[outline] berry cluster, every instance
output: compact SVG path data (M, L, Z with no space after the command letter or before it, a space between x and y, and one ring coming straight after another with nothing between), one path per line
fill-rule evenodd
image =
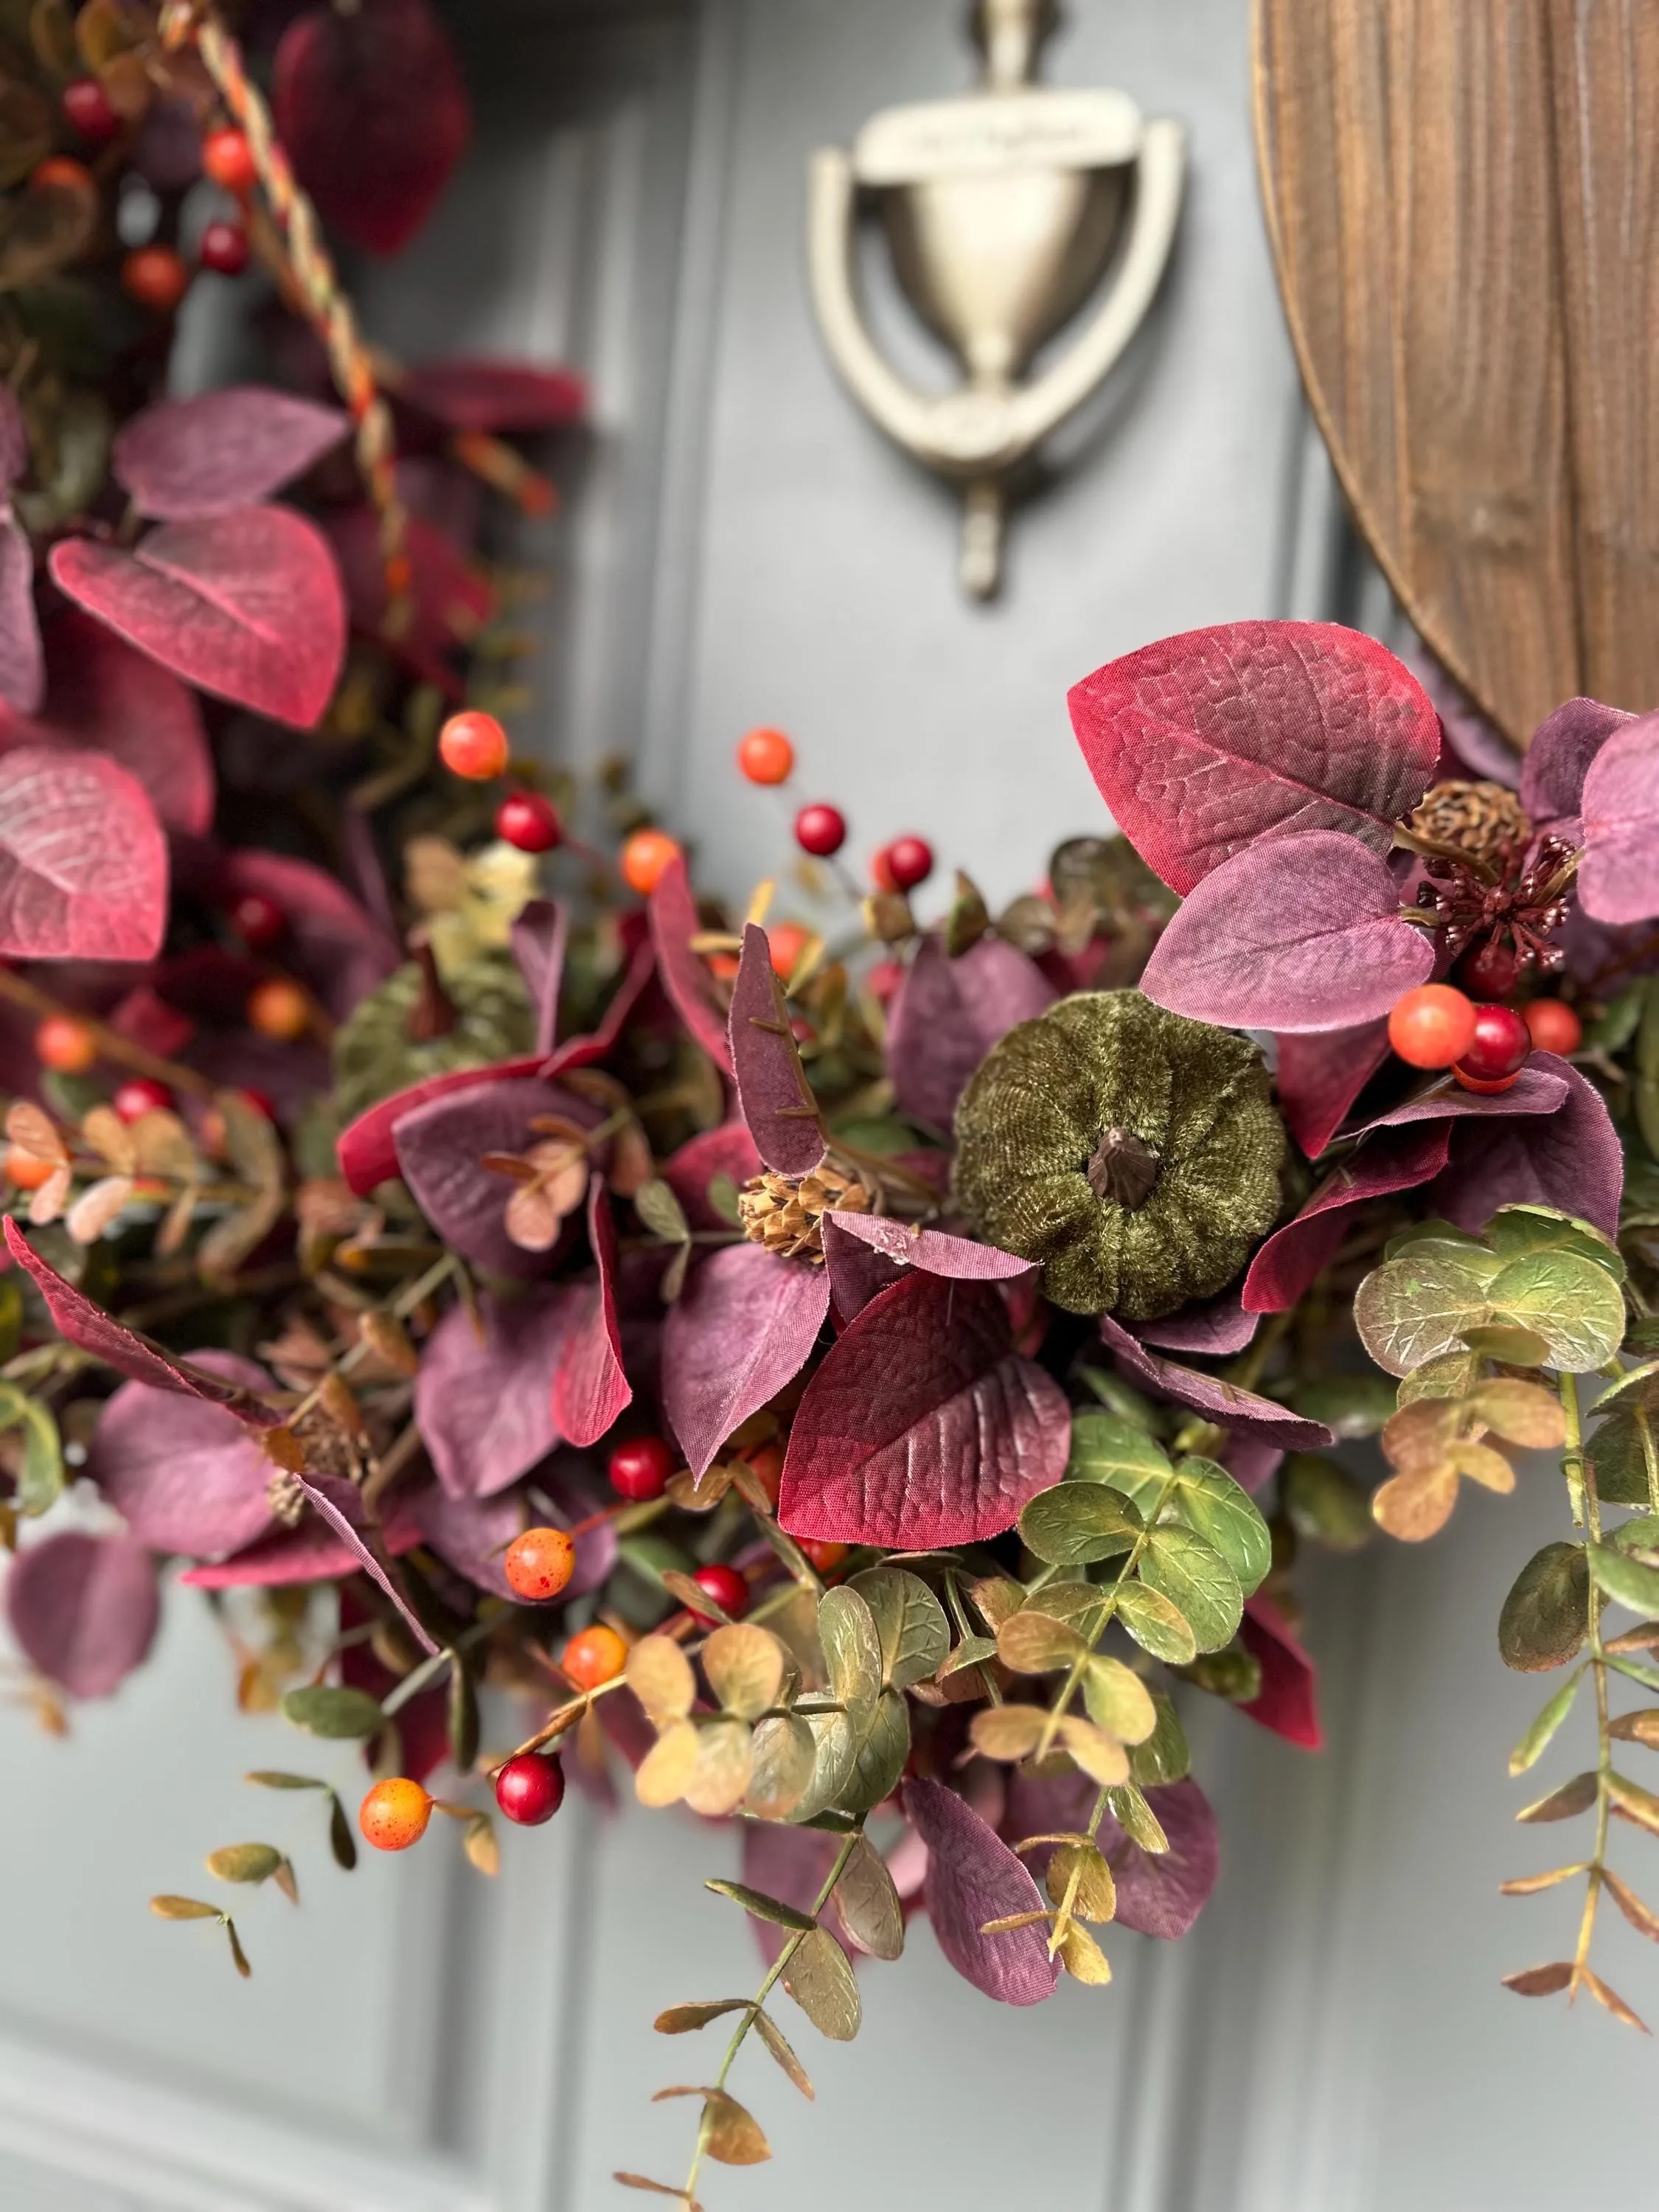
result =
M1573 1009L1560 1000L1535 1000L1519 1008L1492 1002L1476 1002L1454 986L1430 983L1406 994L1395 1005L1389 1018L1389 1041L1397 1057L1423 1070L1450 1070L1459 1085L1472 1092L1497 1093L1510 1088L1533 1048L1567 1054L1577 1048L1583 1028Z

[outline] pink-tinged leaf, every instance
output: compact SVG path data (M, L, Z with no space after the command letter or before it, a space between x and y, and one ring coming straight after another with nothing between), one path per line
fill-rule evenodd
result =
M46 698L39 720L0 714L0 748L24 744L54 750L98 751L110 756L144 787L165 827L193 836L204 836L213 823L216 781L199 707L192 691L171 673L78 609L69 606L55 616L46 631Z
M1333 1432L1324 1425L1297 1417L1275 1401L1152 1352L1110 1316L1102 1316L1098 1325L1104 1340L1137 1382L1161 1397L1200 1413L1216 1423L1287 1449L1316 1449L1334 1442Z
M545 1506L532 1504L519 1489L484 1498L458 1499L433 1485L415 1496L410 1505L422 1539L452 1568L476 1587L514 1603L521 1602L507 1580L503 1559L508 1545L528 1524L549 1518ZM552 1505L552 1521L562 1527L574 1527L592 1518L597 1508L616 1502L609 1492L602 1496L591 1474L586 1480L579 1463L563 1466L556 1460L538 1474L535 1488ZM617 1540L614 1522L604 1519L576 1536L573 1572L563 1595L574 1599L600 1586L617 1562Z
M1424 689L1399 659L1370 638L1330 623L1249 622L1203 629L1164 640L1105 665L1073 689L1068 704L1089 769L1117 824L1163 880L1183 895L1231 856L1257 841L1310 831L1345 834L1381 857L1391 849L1394 824L1417 805L1433 775L1441 743L1438 717Z
M597 1030L568 1039L549 1055L538 1072L548 1079L554 1079L565 1071L601 1064L616 1047L657 970L651 944L643 941L635 950L621 981L611 997Z
M143 514L165 520L191 520L218 515L260 501L306 471L349 434L351 418L342 410L266 387L242 385L151 406L131 420L118 434L112 447L111 470Z
M1032 1273L1034 1263L988 1243L901 1223L889 1217L836 1210L826 1215L843 1233L903 1267L915 1267L931 1274L958 1280L984 1282L1011 1279Z
M167 921L167 860L166 843L147 794L125 770L100 756L68 754L27 746L0 755L0 957L18 959L148 960L159 950Z
M241 1550L268 1532L273 1523L267 1493L274 1467L244 1424L223 1407L204 1401L179 1402L176 1391L131 1380L115 1392L100 1413L84 1470L136 1535L153 1550L199 1559L217 1558ZM193 1372L212 1376L255 1396L272 1387L263 1369L226 1351L204 1350L191 1362Z
M1553 1055L1534 1053L1525 1073L1553 1073L1565 1080L1565 1097L1559 1110L1540 1116L1460 1121L1454 1130L1449 1164L1431 1195L1437 1209L1461 1228L1481 1231L1500 1206L1518 1204L1547 1205L1590 1224L1612 1237L1617 1234L1624 1169L1623 1151L1601 1094L1577 1068Z
M1169 1850L1158 1856L1146 1852L1123 1832L1109 1812L1103 1818L1097 1841L1113 1869L1117 1892L1116 1923L1162 1940L1176 1940L1189 1931L1212 1893L1219 1871L1219 1837L1214 1814L1200 1787L1189 1778L1175 1783L1151 1787L1145 1794L1169 1841Z
M1209 1357L1229 1357L1244 1350L1254 1339L1261 1316L1243 1306L1240 1291L1236 1289L1162 1319L1132 1324L1133 1331L1143 1344L1164 1349Z
M710 973L703 960L690 947L701 927L684 860L677 856L664 872L649 896L648 908L651 937L663 986L678 1017L694 1039L727 1076L732 1073L726 1018L716 1005Z
M535 1278L549 1272L550 1253L524 1249L508 1236L506 1221L507 1204L517 1186L509 1176L483 1164L488 1154L523 1155L538 1139L532 1121L550 1115L590 1127L599 1117L593 1103L537 1079L493 1072L465 1086L432 1097L399 1116L393 1138L400 1171L428 1219L447 1243L487 1273L518 1278Z
M451 41L428 0L361 0L348 11L319 5L289 25L276 49L272 91L276 133L324 218L355 244L379 254L396 254L424 227L468 143L472 121L465 88Z
M357 1565L374 1581L396 1607L422 1650L434 1656L439 1647L414 1612L388 1565L383 1543L376 1532L361 1522L360 1494L350 1483L324 1474L295 1478L311 1505L356 1560Z
M536 1015L536 1049L544 1056L552 1054L556 1040L560 991L565 960L569 918L564 907L556 901L536 899L529 902L512 925L511 939L514 955Z
M1659 714L1627 722L1607 738L1589 768L1583 786L1583 850L1577 876L1578 896L1585 912L1596 921L1616 926L1659 915Z
M345 642L344 605L338 573L326 541L313 523L285 507L252 506L202 521L165 525L149 532L131 553L83 538L64 541L50 556L52 577L68 597L142 651L201 689L297 727L314 726L329 703L343 663Z
M904 1809L928 1850L924 1901L941 1951L957 1973L995 2002L1029 2006L1053 1996L1060 1970L1057 1960L1048 1958L1046 1925L1039 1923L988 1936L981 1931L992 1921L1045 1910L1045 1901L1024 1863L959 1796L936 1782L919 1778L904 1785Z
M397 1177L400 1172L395 1138L396 1125L420 1107L500 1081L536 1077L543 1066L542 1054L529 1054L486 1067L453 1071L408 1086L369 1108L340 1135L336 1148L340 1171L358 1196L367 1196L381 1183Z
M155 1564L143 1544L128 1535L100 1536L69 1530L28 1547L11 1562L5 1601L11 1631L26 1657L44 1675L77 1698L110 1696L149 1654L160 1620L160 1595Z
M124 996L106 1017L111 1029L161 1058L175 1058L190 1044L197 1026L190 1018L167 1003L149 986L143 984Z
M1243 1430L1231 1434L1216 1455L1218 1461L1249 1493L1253 1494L1277 1473L1285 1455L1282 1449Z
M281 1588L354 1577L361 1571L357 1544L343 1541L331 1523L317 1513L307 1510L293 1529L279 1528L222 1561L194 1566L179 1575L181 1583L203 1589ZM388 1502L379 1540L387 1555L397 1557L424 1540L413 1499L400 1491ZM341 1485L341 1494L358 1495L349 1485Z
M663 1409L695 1475L702 1475L732 1431L791 1382L810 1358L827 1313L830 1289L825 1269L769 1254L757 1244L740 1243L716 1250L693 1268L680 1300L671 1309L664 1328L661 1364Z
M708 1198L710 1184L722 1176L738 1188L761 1172L763 1163L745 1123L733 1120L689 1139L662 1165L661 1175L679 1200L689 1226L695 1231L716 1232L732 1228L731 1221L717 1211Z
M552 1410L553 1385L562 1344L580 1291L538 1288L517 1299L480 1295L477 1326L465 1304L457 1304L440 1320L424 1349L415 1388L415 1411L422 1437L442 1488L454 1498L488 1498L509 1486L541 1462L559 1440Z
M343 1019L364 996L396 969L403 956L396 941L333 876L307 860L249 847L224 854L218 876L217 894L226 905L252 891L268 897L280 908L288 923L280 957L314 990L335 1019Z
M1294 1305L1335 1256L1352 1224L1352 1210L1392 1194L1417 1188L1431 1180L1445 1168L1450 1150L1451 1122L1443 1119L1373 1135L1328 1176L1293 1220L1273 1234L1255 1255L1243 1286L1243 1303L1251 1312L1281 1312Z
M64 1339L130 1379L228 1408L240 1421L254 1427L275 1425L283 1417L240 1383L190 1362L179 1360L151 1339L125 1328L75 1289L30 1247L17 1223L9 1216L3 1222L5 1242L12 1257L22 1264L40 1291L52 1321Z
M872 1300L851 1322L810 1382L792 1426L781 1482L779 1522L794 1535L921 1550L981 1540L1010 1528L1028 1500L1061 1479L1069 1448L1070 1417L1064 1395L1043 1370L1015 1352L1006 1306L994 1286L915 1272Z
M1353 1028L1278 1036L1275 1085L1280 1109L1295 1141L1308 1158L1316 1158L1322 1152L1389 1052L1386 1018Z
M817 1103L802 1066L781 982L773 966L766 931L751 922L745 926L738 971L733 985L728 1025L729 1048L740 1107L763 1162L778 1174L797 1177L808 1176L822 1161L827 1146Z
M580 1289L562 1338L552 1394L552 1417L561 1435L572 1444L584 1449L599 1441L631 1401L634 1393L624 1370L616 1294L617 1250L611 1201L601 1176L595 1175L590 1182L586 1213L589 1242L597 1270L596 1281Z
M410 566L410 620L395 638L396 647L424 671L437 670L458 643L468 641L494 617L496 598L489 583L444 532L416 515L407 518L404 550ZM377 514L365 505L330 517L325 528L339 567L354 626L370 635L381 635L387 609L386 565Z
M1039 1015L1055 1001L1054 988L1029 957L1000 939L984 938L957 958L949 957L940 937L926 936L900 984L889 1016L888 1065L898 1109L933 1129L948 1131L961 1090L993 1047L1018 1023Z
M1435 969L1435 946L1421 930L1401 920L1399 889L1387 866L1356 838L1334 830L1312 830L1292 837L1276 837L1236 854L1202 878L1166 928L1142 973L1141 988L1150 999L1173 1012L1217 1025L1291 1031L1328 1030L1382 1018L1403 993L1426 981Z
M0 501L0 702L25 715L37 712L45 692L46 675L43 647L34 598L34 562L29 538L3 502Z
M1323 1748L1323 1737L1316 1707L1317 1669L1275 1603L1258 1595L1247 1601L1239 1637L1246 1650L1257 1660L1261 1668L1261 1690L1255 1698L1240 1706L1242 1711L1286 1741L1311 1751Z
M900 1279L902 1270L897 1261L847 1232L830 1214L822 1223L821 1234L833 1316L838 1334L874 1298Z
M1495 781L1513 791L1519 781L1522 761L1513 745L1465 693L1434 655L1419 641L1415 648L1406 650L1401 658L1420 682L1437 711L1442 725L1443 745L1433 781L1470 777Z
M6 491L27 472L30 461L27 427L22 409L10 385L0 386L0 492Z
M586 410L588 393L582 377L562 368L544 368L492 360L459 358L416 365L404 371L395 388L398 398L423 410L453 430L477 433L525 432L556 428L580 421Z
M1634 716L1589 698L1577 697L1565 702L1541 723L1534 732L1523 761L1519 786L1522 805L1534 826L1582 815L1586 774L1608 739Z
M1569 1088L1555 1056L1534 1053L1507 1091L1487 1094L1464 1091L1449 1074L1434 1079L1423 1092L1360 1126L1358 1135L1432 1121L1483 1121L1555 1115L1565 1101Z

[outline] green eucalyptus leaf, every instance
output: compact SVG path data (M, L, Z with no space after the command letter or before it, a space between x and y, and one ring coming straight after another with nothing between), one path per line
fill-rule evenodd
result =
M1505 1322L1490 1322L1462 1332L1462 1341L1481 1358L1498 1361L1516 1367L1537 1368L1547 1363L1552 1347L1547 1340L1533 1330Z
M1132 1782L1109 1788L1107 1797L1110 1811L1131 1839L1149 1854L1159 1856L1169 1850L1169 1838L1141 1790Z
M1479 1247L1470 1249L1414 1244L1364 1278L1356 1296L1353 1316L1362 1340L1373 1360L1388 1372L1401 1376L1458 1347L1462 1332L1485 1323L1492 1316L1486 1285L1498 1271L1498 1262Z
M631 1201L641 1223L657 1237L665 1242L683 1244L690 1242L690 1230L679 1200L670 1184L653 1176L644 1182L634 1194Z
M1137 1582L1122 1585L1117 1597L1116 1617L1131 1637L1154 1657L1179 1667L1189 1663L1198 1651L1194 1632L1176 1604L1158 1589Z
M1288 1455L1279 1473L1279 1495L1283 1510L1298 1536L1338 1553L1354 1552L1366 1546L1376 1534L1368 1492L1341 1464L1320 1454L1299 1453Z
M1584 1671L1581 1666L1560 1686L1537 1715L1510 1755L1508 1767L1511 1776L1517 1776L1529 1770L1546 1749L1569 1714Z
M1646 1505L1650 1501L1649 1469L1643 1434L1633 1407L1620 1407L1596 1428L1585 1447L1585 1456L1602 1504L1632 1506ZM1659 1430L1659 1416L1649 1415L1649 1425Z
M1498 1650L1505 1665L1517 1671L1548 1671L1573 1659L1582 1648L1589 1632L1589 1571L1583 1546L1559 1540L1543 1547L1522 1569L1504 1602L1498 1620Z
M817 1925L811 1917L781 1901L738 1881L713 1878L705 1881L704 1887L738 1904L750 1916L791 1931L805 1931Z
M379 1701L359 1689L310 1684L288 1692L283 1700L283 1713L291 1723L319 1737L331 1740L365 1739L377 1733L386 1721Z
M883 1652L875 1620L867 1601L851 1587L839 1586L827 1592L818 1606L818 1627L833 1696L844 1705L873 1703L882 1690L884 1673Z
M885 1683L899 1691L936 1674L950 1653L950 1628L945 1610L932 1589L919 1577L898 1567L882 1566L854 1577L848 1586L865 1600L875 1623Z
M1140 1393L1112 1372L1085 1365L1079 1370L1080 1377L1107 1411L1152 1437L1158 1435L1163 1425L1159 1410Z
M1089 1646L1069 1624L1038 1609L1023 1609L1004 1622L997 1635L996 1651L1005 1664L1016 1673L1036 1674L1066 1669L1087 1653Z
M1139 1676L1120 1660L1103 1655L1093 1655L1084 1670L1082 1683L1085 1708L1091 1722L1123 1745L1139 1745L1150 1738L1159 1723L1159 1707ZM1174 1709L1166 1707L1172 1719Z
M1620 1286L1603 1266L1571 1249L1537 1253L1508 1262L1487 1288L1493 1316L1535 1332L1548 1344L1550 1364L1565 1372L1588 1372L1610 1360L1622 1340L1626 1322L1625 1302Z
M1340 1440L1353 1440L1377 1434L1396 1407L1395 1390L1385 1378L1376 1376L1334 1376L1317 1377L1299 1385L1291 1401L1293 1409L1304 1418L1327 1425Z
M844 1953L827 1930L816 1927L796 1948L781 1978L785 1990L823 2035L833 2040L850 2041L856 2036L862 2015L856 1979Z
M58 1423L50 1408L11 1382L0 1382L0 1431L21 1430L22 1454L17 1488L18 1504L23 1514L33 1518L45 1513L64 1492L66 1480Z
M1171 1469L1169 1457L1157 1441L1139 1425L1115 1413L1085 1409L1073 1415L1070 1452L1065 1480L1105 1485L1131 1497L1166 1480Z
M1184 1678L1209 1694L1238 1705L1250 1705L1261 1692L1261 1668L1259 1658L1236 1642L1220 1651L1202 1655L1181 1670Z
M1243 1595L1237 1576L1228 1561L1212 1544L1190 1529L1162 1524L1150 1531L1139 1567L1141 1583L1168 1598L1179 1610L1191 1629L1198 1651L1217 1650L1232 1640L1242 1619Z
M886 1960L896 1960L902 1953L904 1939L904 1911L885 1862L865 1837L859 1838L832 1893L844 1930L855 1947L869 1955Z
M1494 1251L1503 1261L1547 1252L1571 1252L1603 1267L1615 1282L1622 1284L1626 1275L1626 1263L1612 1240L1591 1224L1555 1209L1536 1205L1519 1205L1502 1207L1488 1225L1485 1236Z
M1659 1358L1650 1358L1627 1370L1601 1393L1592 1410L1594 1418L1638 1405L1650 1412L1659 1412Z
M1036 1556L1051 1565L1078 1565L1103 1559L1130 1551L1142 1531L1142 1514L1118 1489L1103 1486L1103 1480L1060 1484L1030 1500L1018 1522L1021 1539Z
M1385 1262L1404 1255L1454 1257L1478 1273L1494 1273L1501 1264L1482 1237L1443 1219L1431 1218L1415 1224L1388 1241L1382 1250Z
M1225 1469L1206 1458L1188 1457L1178 1462L1174 1499L1186 1522L1223 1557L1237 1575L1245 1596L1258 1589L1272 1563L1272 1538L1267 1524L1250 1497Z
M848 1715L854 1750L852 1771L834 1799L835 1808L848 1814L868 1812L890 1796L902 1778L911 1744L908 1701L899 1691L884 1688L871 1706L851 1708Z
M259 1884L270 1878L284 1863L283 1854L265 1843L250 1843L222 1847L209 1854L205 1863L209 1871L220 1880L240 1884Z
M1429 1359L1400 1380L1397 1395L1400 1408L1425 1399L1460 1399L1467 1395L1479 1380L1484 1365L1481 1356L1465 1346Z
M791 1825L809 1825L828 1812L851 1782L858 1759L859 1745L848 1711L800 1714L813 1739L813 1762L809 1783L787 1816Z
M1634 1611L1649 1616L1659 1611L1659 1567L1651 1566L1608 1545L1591 1545L1588 1550L1589 1570L1598 1588L1610 1597Z
M1131 1780L1142 1790L1180 1780L1188 1773L1191 1763L1189 1747L1181 1720L1170 1698L1160 1693L1152 1693L1156 1718L1152 1732L1129 1750Z

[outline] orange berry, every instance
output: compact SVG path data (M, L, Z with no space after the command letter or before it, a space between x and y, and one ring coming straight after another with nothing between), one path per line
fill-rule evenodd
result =
M672 863L682 855L678 843L665 832L656 830L641 830L629 836L623 848L620 870L628 885L641 896L648 896Z
M1576 1012L1564 1001L1554 999L1540 999L1530 1001L1521 1009L1534 1048L1561 1055L1571 1054L1583 1041L1583 1025Z
M795 758L793 745L785 732L764 726L750 731L740 741L736 752L740 773L752 783L762 786L775 786L783 784L793 772Z
M506 770L511 755L507 734L496 717L475 709L452 715L445 723L439 737L439 755L451 772L467 780L485 781L498 777Z
M775 1443L757 1447L743 1454L742 1457L756 1475L775 1510L778 1503L784 1457L783 1449Z
M98 1047L93 1034L84 1023L65 1015L52 1015L40 1023L34 1033L33 1043L37 1057L43 1066L60 1074L78 1075L85 1073L98 1059Z
M1389 1042L1396 1054L1412 1066L1425 1069L1442 1069L1462 1059L1474 1042L1476 1025L1475 1004L1462 992L1445 984L1429 984L1407 992L1394 1006L1389 1018Z
M800 1547L811 1564L821 1573L829 1572L840 1566L848 1555L849 1546L827 1540L802 1539Z
M246 1009L248 1024L259 1033L277 1042L294 1042L305 1036L312 1024L312 1008L307 994L298 985L281 978L271 978L256 987L250 994Z
M17 1189L33 1192L40 1188L58 1170L52 1162L44 1159L18 1146L13 1144L7 1151L4 1164L6 1176Z
M360 1808L359 1822L362 1835L372 1846L381 1850L404 1850L420 1840L428 1828L434 1801L423 1787L410 1778L398 1776L376 1784L366 1795Z
M168 246L153 245L134 250L126 256L121 266L121 282L123 288L136 302L158 313L171 313L179 306L191 283L191 270L179 254Z
M595 1624L574 1634L565 1645L559 1664L570 1682L580 1690L592 1690L620 1675L627 1664L628 1645L616 1631L605 1624Z
M257 173L251 148L242 131L233 127L222 127L208 133L203 140L201 155L203 170L208 178L226 191L240 196L251 191L256 180Z
M30 188L70 190L95 195L97 187L90 171L82 163L68 156L54 155L42 160L29 175Z
M507 1580L516 1595L527 1602L544 1602L560 1596L570 1582L575 1562L575 1546L567 1531L547 1525L525 1530L506 1551L503 1565Z
M769 933L771 963L777 976L786 981L793 975L810 940L810 932L799 923L784 922L775 926Z

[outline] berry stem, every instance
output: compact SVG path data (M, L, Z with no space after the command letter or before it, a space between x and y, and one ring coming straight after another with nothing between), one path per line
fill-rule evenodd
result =
M0 996L40 1016L60 1016L81 1024L96 1041L101 1056L179 1089L204 1098L213 1098L222 1087L190 1067L155 1054L93 1016L71 1008L4 965L0 965Z

